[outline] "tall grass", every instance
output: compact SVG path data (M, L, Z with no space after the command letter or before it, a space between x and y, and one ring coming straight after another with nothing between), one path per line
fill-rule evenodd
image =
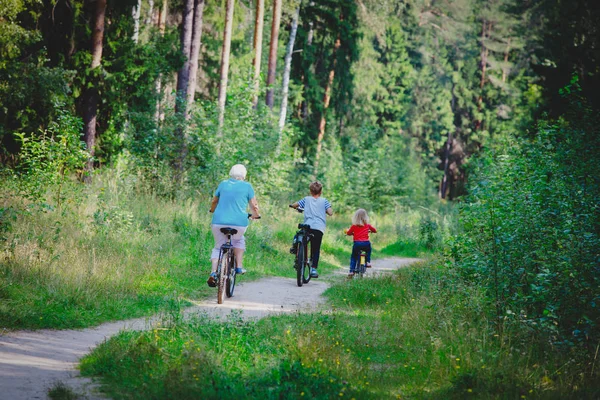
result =
M574 399L593 398L600 393L598 372L575 355L560 354L506 320L502 335L487 317L486 304L479 289L462 284L452 271L432 264L410 267L381 278L338 282L326 292L332 304L332 312L275 316L256 321L244 321L235 313L220 322L201 315L189 321L166 322L151 331L121 334L101 346L83 360L81 367L83 375L101 375L109 395L117 399L175 398L180 399L214 399L226 397L245 399L353 398L358 399L448 399L481 398L499 399L548 398Z
M169 308L175 303L201 299L214 294L204 281L210 270L209 254L214 242L210 230L209 198L201 195L191 200L171 200L139 192L135 177L112 168L97 176L93 185L78 194L79 201L68 201L58 210L46 204L30 203L16 196L7 188L1 189L0 270L0 326L7 329L74 328L90 326L106 321L153 314ZM250 280L266 276L292 276L293 257L288 252L298 222L302 222L302 216L284 205L273 203L263 197L261 204L263 219L252 222L247 232L247 248L245 265L249 272L241 279ZM347 268L352 240L341 232L350 222L350 215L337 215L329 219L320 267L324 273L339 268ZM399 228L399 221L404 226L419 226L419 214L405 211L388 216L371 216L380 232L372 237L375 249L381 249L400 240L407 240L419 247L418 229Z

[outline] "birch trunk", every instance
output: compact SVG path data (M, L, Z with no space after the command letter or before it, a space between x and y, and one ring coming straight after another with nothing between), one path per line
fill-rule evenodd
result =
M287 110L289 86L291 63L294 45L297 31L300 9L300 5L299 5L294 15L292 22L290 36L286 52L284 64L284 70L282 88L282 96L279 123L279 146L281 145L282 133L287 115Z
M194 17L192 39L190 55L189 81L187 91L187 95L186 120L189 120L190 116L191 107L194 101L194 99L196 88L198 65L198 59L201 46L201 42L203 21L203 12L205 3L204 0L195 0Z
M225 104L228 79L229 59L231 43L232 30L234 7L234 0L227 0L226 6L225 27L221 58L220 76L218 100L219 117L218 118L218 129L217 136L221 138L224 120Z
M139 39L139 30L140 22L141 10L142 0L138 0L136 5L133 9L132 15L134 20L134 32L132 38L133 42L137 44Z
M178 73L177 82L177 96L175 106L176 113L184 114L186 107L187 91L189 83L189 77L190 57L193 26L194 8L194 0L186 0L183 15L183 24L181 38L181 51L185 58L185 61Z
M156 103L155 120L158 127L160 122L164 120L164 113L162 105L164 96L162 84L162 75L159 75L156 84L156 88L157 98ZM159 18L159 32L161 36L164 36L165 31L166 27L166 19L168 11L168 4L167 0L163 0Z
M254 87L253 107L257 107L258 101L259 85L261 64L262 50L262 44L264 20L264 0L256 0L255 28L253 42L254 51L253 68L253 89Z
M273 85L275 81L278 41L279 29L281 14L281 0L273 0L273 15L271 32L270 47L268 66L267 82L266 105L271 109L273 108L274 98L274 94Z

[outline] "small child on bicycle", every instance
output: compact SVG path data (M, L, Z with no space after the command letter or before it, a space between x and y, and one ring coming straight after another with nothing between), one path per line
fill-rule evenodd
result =
M326 215L333 216L333 211L330 202L321 196L323 187L320 182L314 181L309 185L310 195L305 197L289 206L295 209L299 208L304 210L304 224L310 225L310 232L313 236L311 240L311 253L312 267L310 271L310 278L317 278L319 276L317 271L320 254L320 249L326 225ZM296 249L296 243L291 250L294 254Z
M350 268L348 276L350 279L354 276L357 264L359 261L360 252L364 250L366 254L366 267L371 269L371 250L372 252L371 244L369 240L369 232L377 233L376 228L369 224L369 217L366 211L361 208L356 211L352 218L352 226L348 229L344 230L344 233L350 236L354 236L354 241L350 263Z

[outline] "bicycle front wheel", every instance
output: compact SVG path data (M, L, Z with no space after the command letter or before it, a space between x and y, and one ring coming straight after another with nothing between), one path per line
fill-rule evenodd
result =
M305 245L304 240L298 244L296 259L296 266L295 264L297 275L297 286L302 287L304 282L303 280L303 276L306 264L306 256Z
M228 259L229 259L228 263L231 267L228 269L230 270L228 276L227 274L226 287L226 293L227 297L232 297L234 292L236 281L236 268L233 251L228 254Z
M218 304L222 304L224 302L227 277L229 273L230 268L229 261L227 254L223 254L221 258L220 265L218 269L220 272L218 275L218 285L217 300Z
M311 278L310 274L311 266L311 247L312 245L310 240L307 240L304 247L304 259L305 261L303 270L303 274L302 278L304 284L309 282Z

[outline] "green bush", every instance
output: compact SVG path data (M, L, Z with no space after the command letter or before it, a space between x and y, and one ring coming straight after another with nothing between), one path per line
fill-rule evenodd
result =
M471 189L471 195L461 208L461 220L464 232L453 245L452 250L458 264L468 278L485 285L494 304L497 319L510 319L526 325L536 332L544 331L554 343L596 345L600 336L600 183L600 133L597 115L575 96L571 111L558 120L540 122L534 138L508 138L504 144L505 151L486 160L489 164L480 171L480 179Z

